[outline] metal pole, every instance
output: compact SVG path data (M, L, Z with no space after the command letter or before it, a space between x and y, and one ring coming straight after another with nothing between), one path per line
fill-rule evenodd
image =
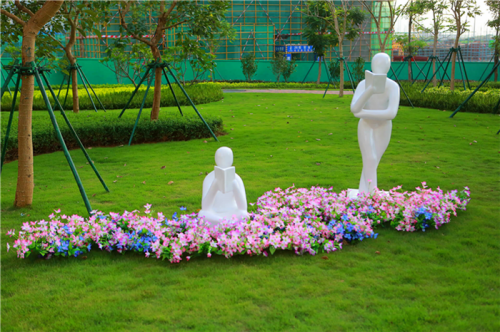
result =
M9 116L4 142L2 150L1 157L0 172L1 172L5 160L5 156L6 154L8 141L14 113L15 111L15 105L17 97L17 94L19 90L19 86L21 77L21 75L19 72L18 75L16 82L14 94L12 102L11 110Z
M133 92L130 98L125 106L119 115L118 119L119 118L120 118L128 107L133 98L137 92L141 85L148 75L151 68L149 65L148 68Z
M493 55L487 65L486 65L484 70L480 78L479 77L479 81L482 81L482 78L484 74L485 74L488 67L493 60L495 55Z
M169 71L169 72L179 86L186 97L200 118L205 125L208 129L215 140L215 141L219 142L217 138L205 120L199 112L189 96L181 84L176 77L177 76L174 76L168 64L166 64L166 66Z
M352 87L353 94L355 92L354 83L354 81L349 68L348 64L343 58L342 62L343 61L346 66L346 67L348 74Z
M72 172L81 194L88 212L90 216L92 209L84 188L74 164L67 148L64 140L61 133L50 103L37 69L32 62L33 71L40 89L42 95L48 109L50 118L56 132L59 141L63 149L63 152L66 158Z
M458 107L450 116L450 118L453 118L456 113L460 111L460 110L473 96L489 79L493 74L500 64L500 62L499 62L488 75L485 80L483 80L479 86L467 97L465 101L461 103Z
M63 105L63 109L64 108L66 107L66 103L68 95L70 84L72 79L71 70L70 68L68 79L67 89Z
M454 48L450 48L449 55L449 57L447 61L446 67L444 68L444 72L446 73L452 57L453 52L457 52L456 51ZM440 83L439 86L440 88L443 84L444 80L444 74ZM446 57L445 60L442 62L446 61Z
M464 91L467 90L465 83L465 81L464 74L462 70L462 66L460 60L460 56L458 52L457 53L457 60L460 72L461 72L461 76L463 84L464 90Z
M94 95L95 97L98 101L100 105L104 111L105 113L106 111L106 110L99 98L92 87L89 81L85 75L82 69L81 70L81 66L77 64L77 70L79 70L81 76L83 76Z
M12 96L12 94L9 86L7 84L7 89L9 93L10 96ZM4 71L0 70L0 75L2 80L4 79L3 76L3 72Z
M451 51L452 50L450 50L443 61L442 63L440 60L440 65L439 67L433 74L421 92L422 93L423 93L434 77L439 71L442 67L444 63L448 57ZM443 80L444 78L444 73L443 75ZM446 71L443 72L446 74Z
M392 65L390 68L395 77L396 80L401 89L405 95L408 101L412 107L413 109L414 107L414 106L411 101L406 92L402 86L392 67Z
M428 63L430 58L431 57L429 57L426 62L423 66L422 69L419 68L420 71L419 72L415 78L416 79L412 82L412 86L414 83L423 72L423 70ZM428 71L427 74L429 71L428 69ZM432 63L431 64L432 66Z
M1 88L0 95L0 99L2 98L4 94L7 89L11 79L15 72L15 70L19 61L17 58L14 63L11 67L8 75L6 80Z
M463 55L461 51L461 49L459 46L459 52L460 56L464 71L467 82L467 84L470 91L471 88L470 83L468 77L466 69L464 60Z
M95 112L98 112L93 100L88 90L84 79L83 78L83 77L78 69L78 65L76 63L75 68L75 69L79 75L81 79L85 89L93 106L95 110Z
M64 76L62 81L58 92L57 97L59 100L60 93L64 84L66 80L66 77ZM56 106L52 107L55 108L55 107ZM69 79L69 76L68 77Z
M174 98L181 115L182 117L183 115L183 114L179 103L175 94L172 86L171 85L170 81L164 68L163 66L162 69L162 70L166 79L170 89Z
M308 71L305 76L302 82L303 83L304 83L306 79L313 67L316 61L316 57L315 56L313 63Z
M66 115L64 111L49 82L43 71L42 70L41 74L52 96L55 100L57 105L60 110L62 115L72 134L86 158L92 168L106 191L109 192L109 190L107 186L102 178L99 173L90 157L86 151L82 143L77 134Z
M151 78L148 82L148 85L144 96L141 105L137 118L132 131L131 137L130 137L128 145L130 146L135 133L136 128L138 124L143 108L148 94L149 89L155 76L155 75L154 71Z

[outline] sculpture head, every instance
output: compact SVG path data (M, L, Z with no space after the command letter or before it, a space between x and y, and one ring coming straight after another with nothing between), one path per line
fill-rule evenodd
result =
M231 149L227 147L221 147L216 151L215 156L215 161L217 166L221 168L226 168L232 166L233 162L233 153Z
M385 53L377 53L373 58L371 62L371 68L373 73L378 74L387 74L390 69L391 61L389 55Z

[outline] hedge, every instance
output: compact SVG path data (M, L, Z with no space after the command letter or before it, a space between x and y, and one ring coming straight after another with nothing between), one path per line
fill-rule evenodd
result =
M133 85L125 85L115 86L113 85L105 86L100 85L93 88L106 109L122 109L126 104L135 89ZM223 96L222 88L216 84L208 83L203 83L185 87L186 91L193 102L197 105L222 100ZM168 85L162 85L161 104L162 107L172 106L176 105L175 101ZM79 87L79 101L81 110L93 110L92 104L85 89ZM46 106L39 90L34 91L33 110L46 110ZM141 104L147 87L143 85L133 99L129 107L132 108L139 108ZM10 111L13 97L6 93L1 101L2 111ZM187 99L177 85L173 85L176 96L181 105L190 105ZM151 87L145 102L145 108L151 108L153 103L154 87ZM73 106L71 88L67 100L65 110L71 110ZM65 91L61 91L59 99L63 105L65 95ZM54 101L48 90L47 92L52 105L54 106ZM90 90L89 91L92 95L99 111L100 107ZM15 108L18 109L19 103L19 93L18 95Z
M112 146L127 144L130 137L137 114L137 110L125 112L122 118L118 118L119 111L103 112L96 113L88 111L77 114L67 112L69 120L83 143L85 147ZM211 134L196 114L192 114L186 108L184 117L170 111L160 111L160 120L150 121L148 112L143 112L133 139L133 144L152 142L179 141L211 137ZM34 112L33 117L33 149L34 155L62 150L51 122L49 116L46 112ZM15 113L8 143L6 160L17 160L17 149L18 145L17 134L18 113ZM56 117L66 143L69 149L79 148L60 113L56 111ZM223 134L223 122L220 117L206 116L203 117L217 136ZM1 137L4 138L8 117L8 113L2 113Z
M418 86L411 86L407 83L403 83L404 88L414 106L419 107L432 108L442 110L454 111L473 92L470 90L463 91L463 89L457 88L451 92L448 87L434 88L435 87L427 88L424 93L421 93L422 88ZM500 89L491 89L484 91L481 89L462 107L461 111L477 113L492 113L494 108L500 99ZM400 105L411 106L401 90Z

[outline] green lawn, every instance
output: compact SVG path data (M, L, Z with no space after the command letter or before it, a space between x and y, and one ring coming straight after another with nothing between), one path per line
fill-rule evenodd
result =
M61 208L65 214L87 215L82 200L62 152L36 156L34 160L35 184L33 208L13 209L18 162L6 164L2 176L2 309L2 331L401 331L499 331L499 166L499 116L461 113L449 120L449 112L402 107L393 124L392 141L378 169L379 185L384 190L402 184L409 191L424 181L432 188L450 190L470 186L472 200L467 210L438 230L415 233L404 233L381 228L377 237L328 255L296 256L290 252L278 252L271 257L197 258L176 265L131 253L123 255L93 250L86 258L18 259L13 251L6 253L7 230L14 228L18 231L22 222L46 218L53 209ZM350 95L340 99L336 96L246 93L225 95L224 101L200 106L202 114L222 115L228 135L219 137L220 142L198 140L106 148L95 147L88 151L111 190L106 194L79 150L71 151L93 207L107 212L140 209L147 203L171 216L183 204L191 213L200 208L202 183L205 173L213 170L215 150L222 145L234 150L234 163L245 184L249 203L267 191L279 187L331 186L338 191L357 186L362 167L357 138L357 120L349 111ZM105 113L84 112L81 116L101 116ZM37 121L49 121L37 113Z

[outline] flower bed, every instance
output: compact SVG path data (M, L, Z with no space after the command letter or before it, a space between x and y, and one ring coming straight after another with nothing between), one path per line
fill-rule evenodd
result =
M445 193L439 189L435 191L427 188L423 182L423 188L418 188L413 192L400 192L401 186L387 192L376 191L373 195L362 197L358 200L348 199L346 190L338 194L329 189L314 187L307 189L289 188L285 190L277 189L266 193L257 200L257 209L246 221L239 223L225 221L213 229L195 213L177 216L177 212L168 220L160 211L154 217L150 204L146 205L145 216L137 211L105 214L97 212L87 220L77 215L69 216L59 214L59 210L49 216L50 221L25 222L18 234L12 229L6 235L17 237L13 246L19 258L24 258L34 253L44 256L77 256L94 248L120 252L131 251L142 252L146 257L155 256L178 264L183 258L187 260L198 255L223 255L228 258L237 254L260 255L274 254L277 249L292 250L297 254L308 253L312 255L321 252L332 252L342 248L343 242L358 242L364 239L378 237L374 230L379 225L387 222L395 229L401 231L424 231L430 227L438 228L449 221L459 208L464 211L471 198L467 186L461 193L455 190Z

